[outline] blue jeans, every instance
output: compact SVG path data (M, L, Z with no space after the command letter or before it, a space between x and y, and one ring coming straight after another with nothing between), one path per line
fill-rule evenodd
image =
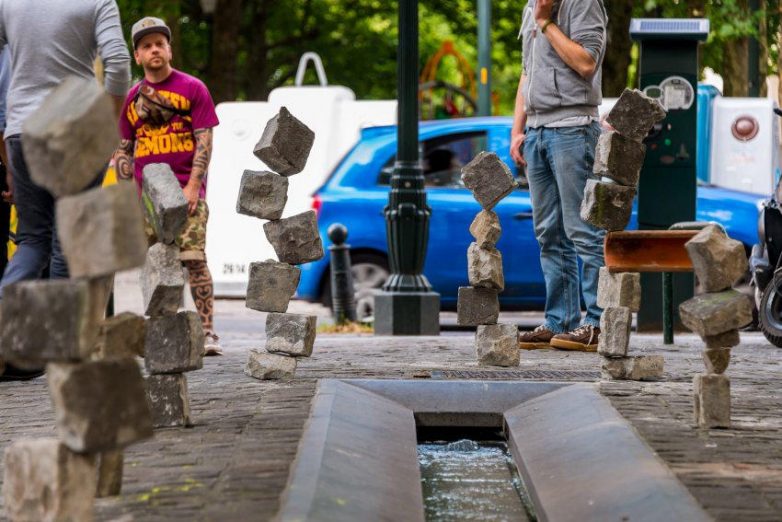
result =
M527 128L524 148L535 232L540 248L542 270L546 285L545 325L555 333L571 331L581 324L598 326L602 310L597 305L597 286L600 267L604 265L603 246L605 232L583 221L579 215L586 182L592 173L596 143L600 133L599 125L594 123L586 126L559 128ZM586 318L581 323L580 293L586 305ZM581 289L579 293L579 256L582 262Z

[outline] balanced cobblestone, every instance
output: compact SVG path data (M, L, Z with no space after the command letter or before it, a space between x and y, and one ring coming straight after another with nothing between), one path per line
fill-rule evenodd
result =
M146 388L152 419L152 423L155 428L189 426L191 422L190 402L186 376L181 374L157 374L148 376L146 380Z
M468 261L468 277L470 286L494 289L501 291L504 289L504 276L501 252L495 248L480 248L477 243L471 243L468 249L467 255Z
M600 334L598 342L598 353L605 357L627 357L631 331L632 313L629 307L610 307L604 309L603 313L600 320Z
M114 450L101 453L97 457L97 479L96 498L102 498L116 496L121 493L124 464L124 453L120 450Z
M158 240L167 244L172 244L181 232L186 222L188 213L188 204L179 182L168 164L162 163L146 165L143 170L142 201L147 219L153 229Z
M287 195L289 184L288 178L269 171L258 172L245 170L241 179L236 209L237 213L267 220L277 220L281 218L288 199Z
M640 274L627 272L621 273L611 273L607 267L601 267L599 272L597 302L598 306L602 308L607 308L628 307L631 312L639 312L641 303L641 289Z
M636 142L641 143L655 124L663 120L666 116L666 111L659 102L636 89L625 89L606 118L607 123L623 136Z
M282 313L286 312L290 301L297 289L300 279L301 269L289 264L269 260L262 262L255 262L250 264L249 280L246 295L246 307L257 311Z
M462 180L466 188L470 190L477 201L485 210L491 210L498 203L512 192L517 186L508 167L495 153L481 152L470 162L462 168Z
M308 157L314 142L315 136L314 132L291 114L286 107L281 107L280 112L268 122L260 140L254 150L254 154L272 170L283 176L290 176L301 172L306 165Z
M728 290L723 292L698 295L680 304L679 310L682 323L690 330L702 336L714 336L744 327L752 321L752 308L749 298L736 290Z
M636 193L636 188L624 186L615 183L603 182L592 179L588 179L586 185L580 213L582 219L596 227L610 231L619 231L625 229L629 222L632 211L632 206Z
M602 368L603 378L608 379L642 381L662 379L664 368L664 358L661 356L635 356L623 358L604 358Z
M624 137L615 131L608 131L601 134L596 147L593 172L602 177L607 177L624 186L637 187L642 166L644 162L646 149L645 145Z
M173 315L167 315L152 317L148 321L145 344L145 356L144 360L147 371L152 374L171 373L180 373L202 369L205 340L202 324L197 314L191 311L184 311Z
M266 321L266 331L267 339L265 348L270 353L284 354L296 357L311 357L316 336L317 316L309 315L278 313L268 313Z
M738 329L733 330L730 330L721 334L710 336L703 336L702 339L706 345L706 349L731 348L740 345L740 335Z
M312 210L284 219L266 222L263 227L267 238L273 247L278 257L279 261L293 265L303 264L321 259L324 255L323 245L319 233L316 213Z
M182 301L185 282L184 275L179 255L179 246L157 243L149 248L146 260L140 278L145 314L151 316L176 313Z
M479 247L487 249L495 247L501 235L501 228L499 219L496 213L490 210L483 210L476 215L470 226L469 230Z
M702 292L718 292L731 288L735 282L745 274L748 268L748 264L744 248L742 243L728 237L718 226L710 225L701 230L690 240L685 244Z
M694 413L697 424L702 428L729 428L731 424L731 408L730 381L727 376L719 374L708 374L706 375L696 375L693 382L694 394Z
M731 352L731 348L726 348L708 349L708 348L703 351L703 358L707 373L720 374L724 373L728 367L730 362Z
M520 362L520 351L517 345L518 329L516 325L510 324L479 325L476 332L475 346L480 366L498 366L507 367L518 366Z
M131 312L124 312L105 319L100 326L93 356L94 360L117 358L135 357L144 355L146 328L145 318Z
M458 289L457 312L457 324L464 326L475 326L492 324L496 324L498 319L500 309L499 304L498 291L495 289L470 287L461 287Z
M250 350L247 363L244 370L245 374L251 377L261 380L291 380L294 376L297 364L296 358L283 355L261 352L257 350Z

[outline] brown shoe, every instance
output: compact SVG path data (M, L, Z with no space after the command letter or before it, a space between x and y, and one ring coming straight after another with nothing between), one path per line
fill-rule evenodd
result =
M561 349L568 350L590 352L596 352L601 328L590 325L582 325L571 332L560 334L553 336L550 342L551 346Z
M551 348L550 341L555 334L544 325L541 325L531 331L525 332L520 332L518 336L518 345L519 349L528 350Z

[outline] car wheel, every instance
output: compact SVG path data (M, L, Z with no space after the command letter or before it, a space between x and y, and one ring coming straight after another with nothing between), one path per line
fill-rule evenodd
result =
M772 280L767 286L763 293L758 311L760 328L767 340L777 347L782 347L782 271L777 271Z
M358 320L362 322L370 322L374 320L374 299L390 275L386 260L379 256L359 254L352 261L352 273L355 291L356 312Z

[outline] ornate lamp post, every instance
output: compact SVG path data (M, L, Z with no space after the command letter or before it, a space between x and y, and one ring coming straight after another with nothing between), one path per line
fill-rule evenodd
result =
M439 321L440 295L434 291L422 272L427 248L429 220L431 211L426 202L423 174L419 163L418 148L418 0L399 0L398 86L398 140L397 157L392 178L388 204L385 208L385 214L391 275L383 287L383 292L375 297L375 335L439 335Z

